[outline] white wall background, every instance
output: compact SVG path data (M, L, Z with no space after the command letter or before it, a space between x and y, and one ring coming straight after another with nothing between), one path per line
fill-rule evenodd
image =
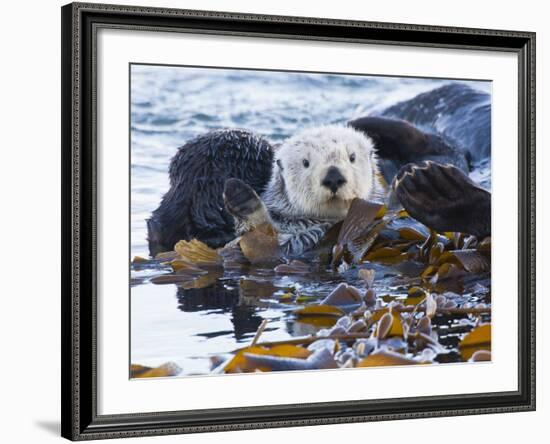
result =
M0 271L3 282L0 292L0 425L0 435L3 442L45 443L59 441L60 381L60 132L60 7L64 2L57 0L38 0L19 2L13 0L2 4L0 91L0 191L2 210L0 218ZM538 212L537 216L538 232L538 327L538 412L312 427L134 439L124 442L175 442L210 443L220 439L230 443L336 442L341 441L400 442L417 443L435 440L445 443L509 442L543 441L535 436L546 432L545 421L550 419L550 385L544 379L547 360L543 354L550 331L544 320L548 305L543 301L548 285L545 256L550 246L543 224L549 219L549 207L542 200L550 185L543 168L547 157L544 152L545 125L550 98L544 77L550 46L549 15L545 10L545 2L536 0L485 2L474 0L443 2L439 0L392 0L365 2L350 0L325 1L265 0L261 2L250 0L193 0L131 1L117 0L117 3L272 14L321 16L336 18L536 31L537 36Z

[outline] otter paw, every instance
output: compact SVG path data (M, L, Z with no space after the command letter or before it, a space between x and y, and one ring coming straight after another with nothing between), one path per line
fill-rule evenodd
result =
M261 207L262 203L260 198L252 188L244 182L238 179L231 178L226 180L223 194L225 205L228 211L236 217L245 218Z
M228 212L234 216L239 225L245 230L261 224L270 222L267 210L264 204L258 195L251 187L241 180L233 178L226 180L223 195L225 206Z

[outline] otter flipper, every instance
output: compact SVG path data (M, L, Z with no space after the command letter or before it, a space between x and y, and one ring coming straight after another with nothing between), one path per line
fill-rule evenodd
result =
M410 164L402 168L392 183L392 190L396 197L411 216L427 226L439 232L447 231L468 233L480 237L488 236L491 232L491 194L476 184L457 168L451 165L443 165L429 161L418 164Z

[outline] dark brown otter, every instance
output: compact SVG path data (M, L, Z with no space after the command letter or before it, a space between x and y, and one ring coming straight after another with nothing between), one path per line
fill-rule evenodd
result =
M411 163L416 163L426 160L432 160L441 164L451 163L467 173L470 169L468 152L463 152L456 148L455 144L439 135L424 132L404 120L370 116L357 119L347 123L352 127L367 134L374 142L379 160L379 167L386 181L390 183L402 166Z
M273 158L273 147L263 138L248 131L237 129L213 131L192 139L179 149L173 158L169 167L170 188L163 198L159 206L147 221L149 249L152 256L163 251L170 251L179 240L197 238L214 248L221 247L236 237L233 215L226 210L223 199L223 191L226 180L230 178L241 179L258 193L263 192L270 178Z

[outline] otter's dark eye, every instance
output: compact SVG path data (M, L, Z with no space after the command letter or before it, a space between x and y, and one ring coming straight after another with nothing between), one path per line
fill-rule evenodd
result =
M310 164L308 160L307 159L303 159L303 161L302 162L305 168L308 168Z
M351 154L349 158L351 163L354 163L356 158L355 153L354 153L352 154Z

